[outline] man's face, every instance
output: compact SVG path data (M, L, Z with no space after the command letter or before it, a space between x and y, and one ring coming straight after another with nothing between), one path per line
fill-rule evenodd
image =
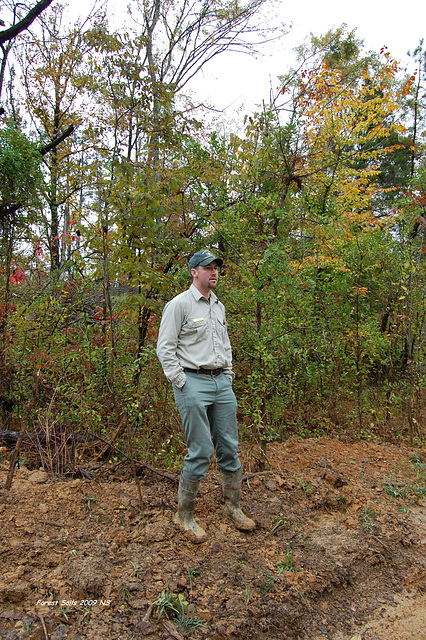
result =
M216 288L218 282L219 268L216 261L212 261L209 265L205 266L200 265L190 271L193 277L194 284L201 290L210 290Z

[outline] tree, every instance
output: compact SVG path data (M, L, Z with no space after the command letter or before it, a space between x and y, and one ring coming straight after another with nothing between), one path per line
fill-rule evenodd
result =
M77 83L78 74L92 45L86 38L87 24L77 25L63 33L64 6L56 5L45 21L41 20L41 35L30 33L25 37L25 47L21 58L27 106L33 123L50 152L44 156L44 164L46 171L45 197L48 211L44 214L47 245L50 255L51 270L56 271L63 267L63 260L61 254L61 240L69 236L69 226L78 209L78 197L82 184L80 157L81 151L65 133L71 134L84 117L81 111L82 100L81 85ZM102 15L98 14L90 19L102 21ZM65 141L60 145L54 143L58 139Z
M393 243L383 225L383 210L377 206L383 189L379 181L381 162L399 148L399 144L389 144L391 133L403 131L397 117L401 92L396 82L397 64L386 56L366 68L351 61L351 74L336 66L331 67L323 55L286 79L280 102L249 120L245 139L232 145L227 154L236 161L229 173L229 205L217 219L218 231L227 241L229 256L241 271L233 283L231 299L227 302L232 320L236 320L236 352L247 355L240 364L245 370L242 396L250 400L246 415L256 416L263 434L263 425L270 425L283 408L283 397L293 398L290 407L320 399L326 406L330 398L339 396L338 385L346 384L354 389L359 424L363 424L363 390L374 370L384 364L389 356L387 337L380 333L380 313L375 282L383 265L383 255L391 256ZM389 229L394 222L392 211L388 209Z
M22 5L19 3L13 3L10 8L13 13L13 22L12 26L4 30L0 31L0 46L3 54L0 69L0 99L2 91L8 55L13 45L13 42L18 35L30 27L36 18L41 15L44 10L51 4L52 0L40 0L24 17L17 21L17 14L18 10Z
M29 223L34 222L42 186L41 155L36 144L28 139L13 122L9 122L0 131L0 281L1 285L0 314L0 412L5 420L8 416L11 399L10 390L12 375L14 368L9 359L9 345L11 336L8 330L9 317L13 310L13 302L11 298L11 290L12 280L18 280L25 277L20 265L14 264L14 248L27 235ZM28 213L25 217L21 214L25 208Z
M199 125L191 116L186 115L182 92L189 81L211 59L226 50L249 51L256 45L253 35L262 36L267 32L252 25L267 0L253 0L242 6L212 1L191 3L185 0L175 3L157 1L137 4L140 13L132 14L139 30L134 37L121 34L110 40L106 34L99 33L99 42L103 39L105 56L94 65L109 69L108 77L99 74L94 92L98 105L104 104L103 117L108 118L114 132L108 174L98 171L106 188L102 192L102 203L98 202L98 211L103 213L98 227L110 233L117 224L116 248L117 264L138 292L138 357L142 354L152 312L164 287L165 277L174 267L177 259L188 252L189 239L193 240L199 220L194 223L195 213L191 202L185 195L190 170L184 163L192 156L190 140Z
M387 318L391 313L398 314L400 321L394 329L402 339L402 353L399 359L400 367L407 380L405 392L405 407L411 443L417 437L422 435L421 424L421 398L424 381L424 343L426 334L424 296L425 279L426 203L425 158L424 131L426 60L426 54L423 49L423 40L414 51L413 56L419 62L416 74L411 77L411 90L406 92L405 107L409 122L407 164L405 168L405 180L400 189L395 204L396 219L395 232L400 241L399 249L400 263L398 282L398 288L393 296L389 297Z

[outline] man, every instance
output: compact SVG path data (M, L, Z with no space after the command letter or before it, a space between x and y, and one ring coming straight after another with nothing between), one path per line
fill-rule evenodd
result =
M238 454L237 405L233 390L232 353L226 325L225 309L213 291L217 287L219 271L223 261L207 249L194 254L189 262L189 269L193 280L189 289L172 299L164 308L158 337L157 354L167 378L173 385L175 400L182 422L188 450L179 483L178 496L178 510L175 516L175 522L201 542L207 537L205 531L194 518L193 512L200 481L205 478L214 452L221 475L226 512L232 519L236 527L242 530L251 530L256 526L254 521L244 515L240 507L242 470Z

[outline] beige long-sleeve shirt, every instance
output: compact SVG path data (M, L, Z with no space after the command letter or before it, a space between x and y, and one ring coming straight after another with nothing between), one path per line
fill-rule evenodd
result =
M205 298L193 284L188 290L178 295L165 305L161 320L157 345L157 355L168 380L180 388L185 384L186 378L184 368L198 369L203 368L210 369L223 368L225 374L233 378L232 365L232 353L227 329L224 305L220 302L215 294L211 292L210 299Z

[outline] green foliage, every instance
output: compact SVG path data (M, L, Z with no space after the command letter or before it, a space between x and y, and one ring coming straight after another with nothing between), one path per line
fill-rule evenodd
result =
M406 487L399 484L400 483L394 482L389 482L391 483L386 484L384 488L385 488L385 492L390 496L394 498L403 498L407 496L407 494Z
M27 207L35 207L38 202L42 182L41 163L42 157L35 143L29 140L14 122L9 122L0 129L0 217L2 218ZM32 219L27 218L27 222Z
M283 560L276 563L277 574L281 574L286 571L293 572L297 572L297 567L294 562L294 553L293 549L289 549L286 553Z
M378 515L375 511L370 509L371 508L366 507L362 513L359 518L362 525L367 531L371 533L376 526L376 520Z
M412 492L416 495L417 495L419 499L424 500L426 497L426 486L420 486L412 488Z
M288 518L278 518L274 523L272 527L271 528L271 532L274 533L284 529L284 530L289 528L289 523L287 519Z
M178 631L186 635L194 629L205 625L204 621L198 619L192 614L193 608L184 598L183 594L176 594L164 590L154 604L157 606L158 617L161 618L163 616L173 621Z
M270 573L266 572L262 574L264 575L260 584L260 589L261 593L266 593L271 592L273 588L275 583L274 578Z
M12 123L0 129L2 252L0 258L0 366L3 421L16 426L32 394L32 375L39 372L41 382L30 420L37 430L54 428L59 437L86 429L125 446L126 428L132 424L135 456L150 458L160 465L178 467L185 445L170 390L155 355L155 344L162 306L189 284L187 257L204 245L216 247L226 261L218 292L225 305L233 349L241 435L261 445L295 434L309 436L347 429L366 439L377 437L424 439L425 382L425 237L426 169L421 131L423 67L418 78L402 79L388 54L363 53L361 43L343 28L312 39L310 46L299 49L300 67L283 74L281 91L269 108L247 117L245 135L221 135L203 125L193 105L178 93L192 67L172 67L178 49L165 47L154 12L143 15L144 33L111 33L102 15L86 29L73 28L62 34L62 10L57 8L46 23L53 44L47 51L43 39L28 35L23 60L27 81L27 109L48 141L72 121L80 124L72 141L68 140L45 161L44 201L41 197L40 153ZM206 27L238 26L243 14L224 3ZM188 55L198 30L188 34ZM250 17L263 2L250 3ZM272 531L279 531L286 523L276 522ZM8 215L17 204L19 214Z

